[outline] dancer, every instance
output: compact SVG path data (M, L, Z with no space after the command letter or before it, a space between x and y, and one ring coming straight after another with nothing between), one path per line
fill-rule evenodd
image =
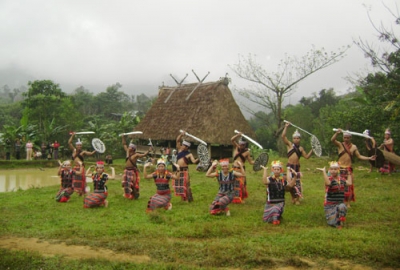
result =
M352 184L352 174L351 170L347 175L347 179L343 178L340 173L340 166L338 162L332 161L329 168L329 177L324 168L320 169L323 173L324 180L325 186L325 193L324 208L326 220L328 225L341 229L344 224L346 220L347 208L344 202L345 194L345 187Z
M184 140L181 142L182 138L185 134L185 131L183 131L176 137L176 146L178 150L177 159L177 165L179 165L180 171L179 179L174 180L174 190L176 196L181 196L183 201L193 202L193 197L190 185L189 167L188 169L189 162L195 164L199 162L199 159L195 159L193 155L189 150L191 143Z
M229 158L220 160L221 171L217 170L216 169L218 163L219 162L215 160L207 171L206 176L212 178L216 177L219 183L219 190L214 200L210 206L210 214L215 215L220 213L224 213L228 216L230 216L230 211L228 205L233 201L234 195L234 188L235 178L245 176L245 172L241 162L236 161L240 168L240 172L229 169Z
M350 206L350 202L355 201L354 182L354 178L352 165L354 156L355 156L359 159L368 161L369 160L375 160L375 156L367 157L360 154L358 150L357 146L351 143L351 137L352 135L348 132L344 132L340 129L337 130L332 137L331 140L337 148L339 155L338 162L340 165L340 171L341 177L346 179L348 174L351 173L352 181L352 185L346 185L345 190L345 196L344 200L348 209ZM343 138L343 142L336 141L337 135L343 132Z
M78 171L80 171L80 173L76 173L73 177L73 184L74 192L75 190L77 192L80 197L87 192L85 190L86 186L85 168L84 161L84 157L87 156L91 156L96 153L96 151L92 151L92 152L82 150L82 143L79 139L76 143L76 149L73 145L72 142L75 135L75 132L73 132L68 142L69 147L72 151L72 157L74 164L73 170L77 172Z
M394 142L392 138L391 137L391 131L388 129L385 130L384 140L382 144L379 147L381 150L393 153L394 151ZM384 173L388 173L390 176L395 169L395 165L392 163L386 160L384 166L380 168L380 172L383 174Z
M153 178L157 189L157 193L151 197L148 203L146 211L148 213L153 211L158 208L163 208L167 210L171 210L172 209L170 185L169 184L171 179L179 179L179 165L176 164L177 171L174 173L169 172L166 168L165 160L160 158L157 162L157 169L152 173L148 174L147 171L148 166L150 166L153 164L151 162L147 162L144 166L144 178L149 179Z
M68 159L62 163L58 160L60 167L59 165L58 175L60 176L61 182L60 190L58 192L55 198L56 202L68 202L70 198L74 191L72 183L73 181L73 176L76 174L81 174L81 170L73 171L71 167L71 163Z
M263 221L271 223L274 225L279 225L282 216L284 211L285 201L285 189L289 189L293 187L296 183L296 179L292 178L292 174L295 174L296 172L293 168L287 167L286 177L282 176L283 170L281 161L273 161L271 164L271 168L273 175L268 177L267 167L261 166L264 170L263 177L263 182L267 187L267 201L265 205L263 216Z
M362 133L365 135L369 136L369 138L365 138L365 143L368 155L375 155L377 150L376 147L376 143L375 139L371 136L370 135L370 130L366 130ZM369 169L368 173L371 173L373 168L373 162L370 161L370 171Z
M108 202L107 200L108 192L106 184L109 179L115 179L115 169L112 167L110 167L112 171L111 176L105 173L104 172L104 161L96 161L96 169L94 173L89 173L92 167L95 166L90 166L86 172L86 176L90 176L93 180L93 186L94 192L85 197L83 208L92 208L101 206L108 207Z
M237 171L241 171L240 170L239 162L241 162L245 171L245 164L246 160L253 166L254 162L251 156L249 148L247 146L247 141L242 137L243 133L239 132L230 139L234 148L233 169ZM248 198L247 183L246 176L236 178L235 186L235 194L232 203L238 203L236 204L244 203L246 198ZM237 141L238 138L240 138L238 142Z
M138 158L141 158L147 156L152 148L151 146L147 152L142 154L136 153L136 149L137 149L136 145L131 143L127 147L125 136L122 136L122 142L127 155L126 157L125 168L123 177L122 182L122 186L124 190L124 197L131 200L135 199L136 201L140 195L140 187L139 189L140 178L139 171L136 163Z
M300 144L301 136L297 129L295 131L292 136L292 143L286 138L287 129L291 124L290 122L286 122L281 136L284 142L287 147L287 154L288 160L287 167L294 169L296 173L293 174L292 177L295 178L296 182L295 186L289 191L291 195L293 204L300 205L300 200L303 196L302 184L301 177L302 175L300 171L300 158L303 157L307 159L311 158L312 152L312 148L307 154L304 149Z

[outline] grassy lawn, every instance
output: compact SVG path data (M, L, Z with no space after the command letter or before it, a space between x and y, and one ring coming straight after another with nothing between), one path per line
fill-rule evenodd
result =
M145 213L148 199L156 192L154 182L142 178L140 199L133 202L122 197L123 192L121 186L122 160L116 160L117 180L109 180L109 208L83 209L83 198L74 194L68 204L56 203L54 199L58 186L0 194L1 217L0 222L0 237L38 238L42 241L88 246L94 249L103 248L132 255L147 255L151 261L136 263L102 259L70 259L66 256L49 257L37 252L0 248L0 269L198 269L233 268L238 269L291 267L295 268L340 269L333 261L342 260L373 269L390 268L400 268L400 184L400 174L390 176L367 172L368 164L359 162L354 165L356 201L349 210L345 227L341 231L326 225L323 208L324 188L322 173L314 168L328 166L328 160L313 158L309 160L302 159L304 198L300 206L291 205L290 194L286 192L286 205L282 222L279 226L263 223L262 218L266 196L265 187L262 183L262 171L254 172L248 169L247 177L249 196L244 205L230 205L231 217L209 215L208 208L218 190L218 184L214 179L206 178L204 172L195 172L195 167L191 166L191 182L194 199L192 203L182 202L179 197L172 197L173 211L160 210L150 214Z

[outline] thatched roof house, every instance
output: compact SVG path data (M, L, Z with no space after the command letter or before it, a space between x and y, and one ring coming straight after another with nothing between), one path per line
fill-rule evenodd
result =
M165 141L167 146L174 147L176 138L181 129L201 139L209 144L216 145L231 146L231 137L235 135L234 130L238 130L255 139L255 134L248 123L234 99L226 80L222 80L216 82L184 84L174 87L165 86L160 88L158 98L147 113L140 123L135 127L134 131L142 131L143 135L135 135L135 138L147 140L150 138L155 141ZM199 143L187 136L185 139L197 145Z

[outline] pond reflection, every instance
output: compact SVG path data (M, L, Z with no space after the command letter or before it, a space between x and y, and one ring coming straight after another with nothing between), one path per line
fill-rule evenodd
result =
M36 188L50 186L55 186L60 185L60 178L57 174L59 168L49 168L45 169L35 169L13 170L0 170L0 192L16 191L19 189L25 190L31 188Z

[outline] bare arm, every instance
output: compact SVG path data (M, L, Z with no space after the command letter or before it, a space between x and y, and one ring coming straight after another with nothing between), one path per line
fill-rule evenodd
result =
M177 136L176 141L176 148L179 149L180 149L181 145L181 140L182 138L185 134L184 130L183 132L182 132Z
M236 147L237 149L239 146L239 144L237 142L237 137L238 139L241 135L242 137L242 133L238 133L231 138L232 145Z
M93 174L91 173L90 172L94 166L92 164L86 171L85 175L87 176L91 176Z
M148 163L145 163L143 170L144 177L145 179L149 179L153 178L152 172L151 174L149 174L147 172L147 168L153 164L150 162L146 162Z
M325 185L330 185L329 177L328 177L326 172L325 167L323 168L317 168L317 170L319 170L323 172L323 176Z
M291 145L291 144L287 138L286 135L287 131L287 127L291 124L290 123L286 123L281 136L283 140L283 141L285 144L286 145L290 147Z
M357 157L358 158L362 160L367 160L365 161L371 160L375 160L375 156L367 157L360 154L357 148L356 148L354 152L354 153Z
M311 149L307 155L305 151L303 147L302 155L304 158L309 159L311 157L313 150Z
M208 170L206 174L206 177L213 178L211 177L216 177L217 175L215 171L216 167L218 163L217 161L214 161Z
M128 151L128 147L126 141L126 139L124 135L122 135L122 143L125 151L127 152Z
M115 179L115 171L114 167L110 167L112 172L111 174L112 175L107 178L109 179Z
M187 156L186 157L190 159L193 164L197 164L199 161L199 159L195 159L193 155L194 154L190 154Z
M269 168L262 166L260 167L263 168L264 172L263 173L263 178L262 178L263 180L263 184L268 185L270 181L269 182L267 170Z
M75 146L74 148L72 141L75 135L75 133L74 131L68 141L69 148L73 151L75 150Z
M254 163L254 161L251 157L250 152L249 150L247 157L246 158L249 163L249 164L253 165Z
M342 131L341 129L338 129L334 134L331 139L331 143L332 142L338 147L340 147L341 146L340 141L339 143L336 139L339 133L343 132Z
M236 163L238 164L240 168L240 172L234 171L234 175L237 176L242 177L240 176L245 176L245 171L243 167L243 164L239 161Z

